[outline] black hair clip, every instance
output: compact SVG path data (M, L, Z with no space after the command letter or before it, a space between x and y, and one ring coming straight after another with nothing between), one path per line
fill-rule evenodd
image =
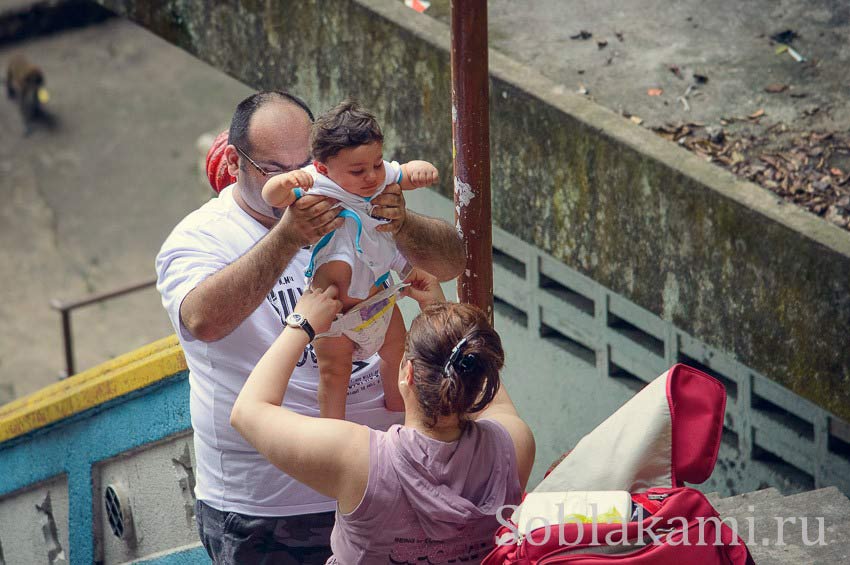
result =
M461 356L461 350L468 340L468 337L464 337L453 347L448 360L443 367L443 375L447 378L450 376L449 367L454 367L456 372L463 374L473 370L478 363L478 355L471 353Z
M464 337L454 346L444 366L443 371L445 377L450 377L450 367L453 367L455 363L456 363L461 352L461 348L465 345L467 341L467 337Z

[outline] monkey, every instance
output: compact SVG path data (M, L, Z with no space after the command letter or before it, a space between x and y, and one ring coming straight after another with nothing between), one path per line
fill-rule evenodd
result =
M17 99L25 128L25 136L30 134L33 122L44 115L42 105L48 103L49 95L45 87L45 80L43 71L37 66L33 64L22 55L18 54L9 61L6 79L6 86L7 94L10 99Z

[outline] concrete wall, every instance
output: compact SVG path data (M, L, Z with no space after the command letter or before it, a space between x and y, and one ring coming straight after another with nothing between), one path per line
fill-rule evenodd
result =
M773 486L786 493L834 485L850 493L850 453L846 431L833 415L697 339L675 325L629 301L500 228L493 231L495 322L506 350L506 366L501 377L518 409L535 433L537 455L529 486L535 486L549 466L642 387L679 361L698 368L720 380L727 389L727 400L721 447L714 473L699 489L729 495ZM426 189L408 194L407 205L426 214L450 220L453 213L452 201ZM403 299L399 304L408 322L416 313L415 305ZM455 294L454 282L443 285L447 296Z
M208 563L204 549L199 548L193 511L194 461L191 447L188 372L175 336L171 336L0 407L0 559L4 563L67 563L83 565L94 563L123 563L132 560L154 563ZM124 491L123 508L131 507L135 533L122 539L115 537L106 517L105 488L112 485Z
M68 521L69 515L68 486L66 477L61 475L33 485L30 485L16 492L0 497L0 555L3 563L43 563L52 564L68 563L69 540Z
M95 492L94 518L95 538L100 546L97 552L105 563L123 563L197 542L198 537L194 511L195 461L191 431L123 453L96 465L93 471L93 488ZM125 495L124 508L129 507L132 524L123 538L116 537L110 526L104 504L106 490L109 485Z
M682 150L496 53L491 53L491 130L494 223L670 322L848 421L850 412L850 235L775 198ZM388 137L389 154L399 159L426 158L438 164L444 178L442 194L451 194L449 32L445 25L411 11L395 0L340 0L334 3L294 0L202 2L198 0L101 0L104 5L127 16L216 67L257 88L284 88L299 93L321 111L349 95L358 97L379 114Z

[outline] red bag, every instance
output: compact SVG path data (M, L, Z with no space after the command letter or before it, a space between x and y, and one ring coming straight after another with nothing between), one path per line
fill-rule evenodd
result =
M653 564L750 564L752 560L746 547L733 529L720 521L716 511L702 493L683 484L704 482L711 474L718 454L726 401L725 389L719 381L693 368L679 363L649 384L583 439L536 488L534 492L625 490L632 493L633 501L645 509L644 520L623 523L570 523L536 528L521 539L514 524L500 528L496 535L497 547L481 562L486 565L509 564L600 564L613 559L624 565Z

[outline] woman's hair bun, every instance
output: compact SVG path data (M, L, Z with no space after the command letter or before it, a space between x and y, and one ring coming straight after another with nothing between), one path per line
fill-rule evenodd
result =
M456 365L456 369L459 373L463 374L475 371L478 365L478 355L475 353L467 353L462 356Z
M406 338L405 358L412 362L414 386L420 406L429 426L434 426L440 416L458 415L462 419L485 408L494 397L500 386L499 373L504 363L504 353L499 336L492 327L483 311L473 305L457 303L438 303L425 307L420 315L412 322Z

